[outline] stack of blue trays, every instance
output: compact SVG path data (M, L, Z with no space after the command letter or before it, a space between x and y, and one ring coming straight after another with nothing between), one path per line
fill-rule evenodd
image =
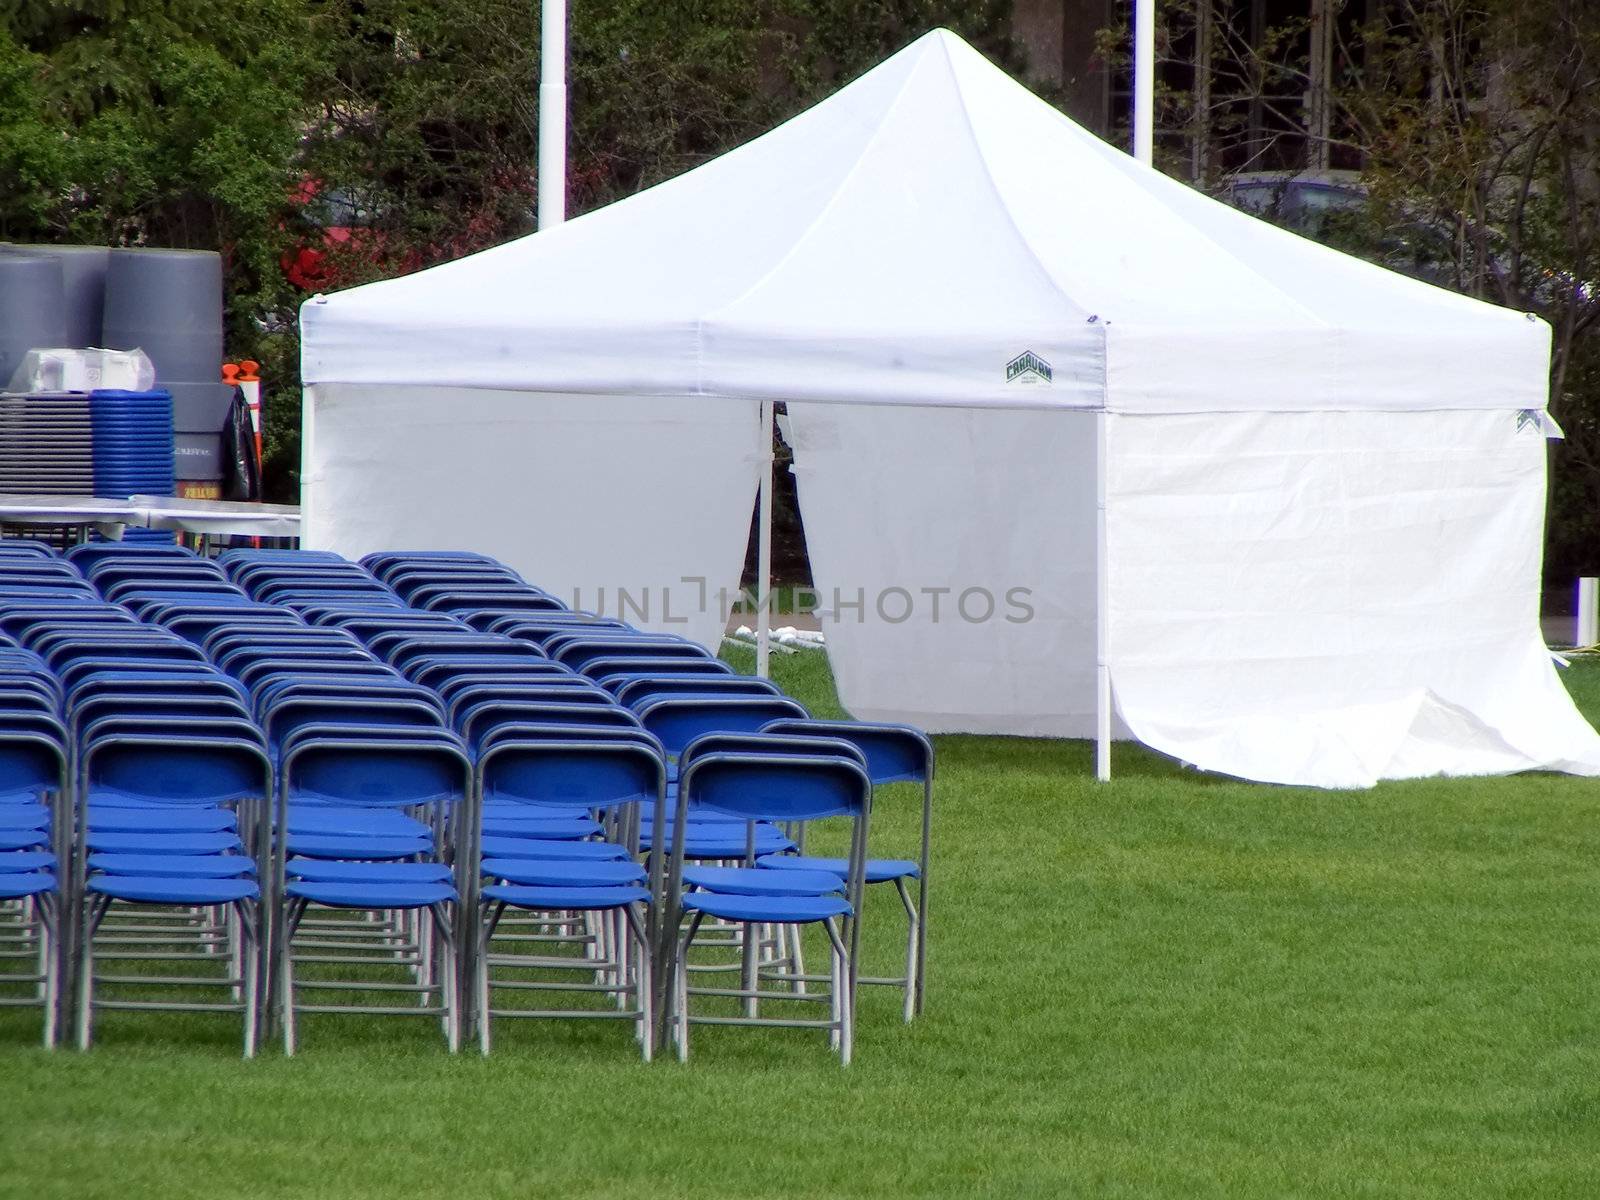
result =
M123 498L138 494L169 496L175 491L175 441L172 397L167 391L140 392L101 390L90 393L89 402L92 432L95 493L101 496ZM171 543L175 537L170 531L128 529L123 540Z

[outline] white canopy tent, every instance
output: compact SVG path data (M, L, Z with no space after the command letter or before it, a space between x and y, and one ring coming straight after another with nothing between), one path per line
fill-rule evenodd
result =
M353 553L406 545L479 547L577 602L714 644L722 632L716 590L736 586L765 449L755 401L787 401L803 514L842 701L860 718L905 719L934 730L1110 737L1114 731L1211 770L1288 783L1362 787L1382 778L1546 768L1600 774L1600 744L1557 680L1537 628L1549 329L1536 319L1452 295L1330 251L1215 203L1099 142L945 32L935 32L776 131L660 186L547 231L441 267L310 301L302 311L305 406L303 497L308 543Z

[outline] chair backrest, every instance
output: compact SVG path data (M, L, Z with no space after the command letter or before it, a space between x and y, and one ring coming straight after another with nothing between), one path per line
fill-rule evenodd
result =
M634 656L600 656L589 660L582 666L580 673L590 678L602 680L618 675L734 675L732 666L718 658Z
M442 717L436 706L414 697L371 696L355 694L336 696L281 694L261 706L260 721L274 746L287 741L299 730L309 727L324 729L342 726L367 728L382 727L400 727L420 729L444 729Z
M697 738L708 733L727 732L755 732L774 720L807 716L806 710L797 701L779 696L735 696L720 697L682 696L665 696L655 699L637 709L640 722L661 741L669 755L678 756Z
M189 718L226 717L248 722L253 718L250 710L239 697L214 692L185 694L181 692L153 693L141 690L124 692L95 691L84 695L69 707L69 717L74 730L81 730L110 715L162 717L177 723Z
M545 659L510 655L463 655L426 656L412 659L401 669L408 677L425 686L437 688L454 679L478 673L497 673L522 676L530 680L543 679L576 680L575 676L564 668Z
M616 701L603 690L574 676L567 682L555 676L549 681L475 683L453 691L447 696L442 692L436 694L447 703L452 718L475 704L492 702L513 704L524 703L579 703L613 705Z
M435 630L470 631L467 627L452 617L442 614L402 613L397 614L361 610L325 613L319 622L321 626L344 628L371 647L373 638L382 635L398 636L406 632L429 632Z
M48 544L36 540L16 538L2 538L0 542L0 555L8 557L28 557L46 559L52 559L56 557L54 550Z
M304 627L304 623L294 613L265 606L253 607L246 606L235 610L192 612L170 609L162 613L161 623L182 637L206 648L211 638L221 631L223 635L251 633L264 636L279 630Z
M177 670L126 669L120 666L92 671L75 678L65 697L70 708L84 698L103 690L121 694L144 693L155 695L212 695L248 701L248 692L238 681L213 669Z
M643 735L605 739L547 737L515 738L500 741L479 756L480 793L487 799L550 807L606 809L645 800L655 800L664 792L666 772L664 757L654 741Z
M558 635L580 629L596 632L624 633L634 631L627 623L615 618L605 618L589 612L569 611L557 611L500 616L490 621L487 627L489 631L534 642L541 645Z
M426 685L420 680L415 681L434 690L448 703L463 689L478 685L559 685L582 684L582 678L553 663L531 661L508 669L454 669L445 674L425 673Z
M385 659L403 671L408 662L418 658L439 659L468 655L480 655L492 658L526 659L546 657L538 647L516 640L468 630L464 632L443 631L418 633L386 643L382 653Z
M270 772L258 734L240 722L190 722L188 733L176 739L169 732L135 732L141 723L130 722L102 727L103 732L91 733L81 752L81 771L85 781L84 798L91 802L100 788L130 793L154 803L181 806L202 806L263 797ZM228 734L221 732L226 724L234 727Z
M840 816L864 819L870 810L872 784L857 755L841 753L829 738L812 740L780 737L764 744L759 734L743 739L741 749L718 748L713 738L703 747L691 747L683 756L679 774L680 813L691 807L749 821L808 821Z
M566 605L554 597L526 588L474 588L462 589L452 584L419 588L411 601L428 611L462 613L491 607L502 611L557 612L566 610Z
M389 698L416 700L433 707L443 720L445 709L438 695L396 676L318 676L302 679L289 674L276 677L271 684L255 689L254 700L258 711L264 710L277 700L291 697L306 698L384 699Z
M81 567L86 567L92 563L109 559L133 560L140 559L153 561L163 559L195 560L198 556L187 548L171 544L111 542L94 543L79 544L65 551L65 559Z
M808 719L780 719L767 724L763 730L770 733L839 738L857 746L865 757L868 771L875 784L898 782L926 782L932 777L934 766L934 748L926 734L912 726L902 724Z
M49 725L40 722L0 721L0 795L21 792L30 792L39 796L62 788L67 753L65 734L59 737L53 736Z
M297 678L361 676L381 679L396 680L402 677L382 663L357 659L319 660L313 658L298 657L294 658L260 660L240 669L236 677L251 691L258 691L279 678Z
M256 644L235 646L224 652L213 653L212 657L219 668L230 674L239 675L253 664L267 662L283 665L302 663L317 665L336 663L376 664L378 660L358 644L299 642L290 640L258 639Z
M545 642L545 651L553 658L579 670L593 659L626 655L666 658L713 659L712 655L697 643L662 635L636 634L613 636L589 632L556 635Z
M308 794L328 802L368 807L413 807L462 801L469 794L471 764L461 743L450 733L439 731L306 726L282 745L283 795Z
M654 697L677 695L760 695L782 696L781 690L769 680L751 676L737 675L690 674L623 678L609 676L600 683L615 695L617 702L629 707L636 707ZM608 685L609 680L618 680L614 685Z
M576 731L588 728L621 728L635 731L643 729L637 718L628 710L609 704L509 701L490 700L457 709L454 718L454 725L472 745L479 745L492 734L500 738L525 726L561 727Z

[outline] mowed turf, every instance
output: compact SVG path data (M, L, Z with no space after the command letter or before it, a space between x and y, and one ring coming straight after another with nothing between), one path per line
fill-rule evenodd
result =
M92 1053L37 1050L34 1013L0 1013L0 1197L822 1197L928 1195L1254 1197L1595 1197L1600 1185L1600 781L1544 777L1386 785L1362 794L1260 787L1195 775L1141 750L1118 748L1114 783L1092 783L1087 744L941 737L928 1014L906 1028L892 992L863 990L856 1064L843 1071L816 1032L697 1029L691 1063L640 1063L621 1024L502 1023L493 1058L445 1053L436 1025L417 1019L309 1018L299 1057L239 1062L234 1018L107 1013ZM774 675L820 713L836 711L823 657L810 652L775 659ZM910 854L916 842L916 795L886 794L874 816L876 847ZM894 964L901 928L889 896L868 909L871 970ZM1591 717L1600 715L1600 665L1580 664L1565 676Z

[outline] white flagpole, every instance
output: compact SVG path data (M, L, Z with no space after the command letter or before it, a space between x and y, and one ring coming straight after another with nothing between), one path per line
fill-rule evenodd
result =
M567 41L567 0L541 0L540 73L538 127L537 198L537 226L541 230L558 225L565 220L567 162L567 98L566 75Z
M1155 0L1134 0L1135 20L1133 55L1134 73L1134 111L1133 115L1134 153L1136 160L1146 165L1153 165L1155 34Z

